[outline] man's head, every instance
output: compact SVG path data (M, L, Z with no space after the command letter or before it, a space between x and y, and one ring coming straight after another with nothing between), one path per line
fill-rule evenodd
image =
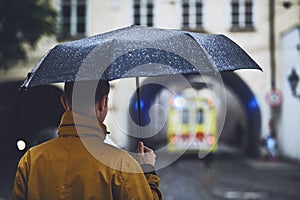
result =
M62 102L66 110L67 109L71 109L74 111L82 114L89 115L92 113L96 113L97 117L102 118L99 120L103 121L105 117L107 112L107 108L109 88L109 81L77 81L75 82L66 82L64 89L64 95L62 98Z

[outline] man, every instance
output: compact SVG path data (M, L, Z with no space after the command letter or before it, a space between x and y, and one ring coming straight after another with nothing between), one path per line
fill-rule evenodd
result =
M113 199L161 199L161 194L159 188L160 179L155 173L154 167L155 161L155 153L149 148L145 146L141 141L138 145L138 162L131 156L127 153L108 144L104 143L107 132L106 127L103 123L108 111L108 104L109 83L106 81L100 81L96 84L92 81L85 81L81 82L71 82L65 84L65 95L61 97L61 101L66 111L63 115L58 130L59 137L36 146L28 150L20 160L16 174L13 191L13 199ZM95 101L92 104L88 102L87 92L96 85ZM76 96L82 97L84 99L74 102ZM77 94L74 93L75 89Z

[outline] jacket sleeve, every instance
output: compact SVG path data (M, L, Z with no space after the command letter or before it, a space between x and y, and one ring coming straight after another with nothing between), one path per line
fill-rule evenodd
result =
M123 173L121 180L122 183L118 186L113 188L113 199L117 199L144 200L161 200L162 198L161 191L160 193L159 186L159 182L160 180L158 176L150 174L145 176L143 173Z
M27 199L27 187L28 171L28 167L29 159L28 161L29 156L29 152L28 152L20 159L15 176L14 182L12 195L12 199L15 200Z
M159 187L160 180L156 173L154 166L147 164L145 164L141 166L143 170L148 183L152 191L153 196L154 198L152 199L162 199L162 195L160 190Z
M162 199L162 195L160 190L159 187L160 180L158 176L157 175L149 174L145 174L147 180L152 192L153 198L155 200L160 200Z
M137 199L150 200L160 200L162 199L162 195L160 191L159 186L160 180L158 176L152 173L146 173L144 174L141 167L137 162L132 162L130 168L134 167L135 168L135 172L133 173L128 171L128 169L122 172L120 172L119 176L115 177L113 189L113 199L129 199L133 200Z

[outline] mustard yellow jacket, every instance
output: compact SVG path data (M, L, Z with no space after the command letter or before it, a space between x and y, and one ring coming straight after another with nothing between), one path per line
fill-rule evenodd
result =
M99 199L103 200L120 199L140 199L144 200L151 199L161 199L161 194L159 188L160 178L153 174L144 174L140 166L135 159L126 152L105 143L104 142L106 130L104 124L99 124L97 120L93 119L67 111L63 116L58 131L59 137L29 149L24 155L19 162L15 178L13 190L13 199L39 199L43 200L72 199Z

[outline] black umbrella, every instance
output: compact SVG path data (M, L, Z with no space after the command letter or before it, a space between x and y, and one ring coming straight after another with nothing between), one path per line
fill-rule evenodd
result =
M75 81L86 80L97 80L102 79L111 80L130 77L152 76L172 74L208 73L222 71L232 71L238 69L261 69L255 61L240 47L226 36L218 34L206 34L176 30L137 26L131 26L105 33L57 45L43 56L28 75L22 86L26 88L31 86L42 85L51 83Z
M238 45L224 35L216 34L205 34L185 31L138 26L131 26L105 33L57 45L43 56L28 75L22 86L26 88L33 86L62 82L90 80L111 80L136 76L138 111L140 116L139 81L138 77L143 77L176 74L196 74L213 73L223 71L233 71L237 69L261 69L255 61Z

